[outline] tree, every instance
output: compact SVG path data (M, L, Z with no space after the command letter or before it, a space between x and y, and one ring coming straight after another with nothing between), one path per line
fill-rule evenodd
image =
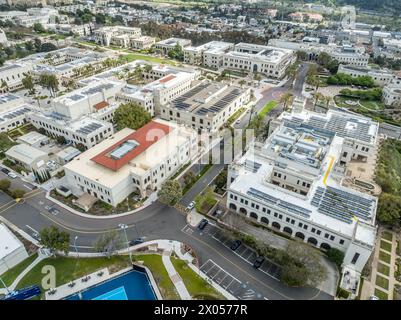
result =
M57 76L53 74L41 74L39 78L39 84L42 86L46 88L50 91L52 97L54 97L55 93L58 89L59 82Z
M66 144L67 141L66 140L64 136L58 136L57 139L56 138L58 144Z
M11 184L10 180L6 179L1 179L0 182L0 190L4 192L7 192L11 185Z
M226 185L227 181L227 170L225 169L216 177L215 182L216 186L221 189L222 188Z
M183 178L184 180L185 185L189 185L193 183L196 179L196 176L193 171L189 170L191 171L189 171L185 173Z
M58 49L57 46L52 43L48 42L41 44L40 49L41 52L49 52L54 51Z
M255 114L257 115L252 119L248 128L254 130L255 137L259 136L260 132L261 127L262 128L263 123L263 119L259 114Z
M44 33L45 31L45 30L42 24L40 23L35 23L33 26L34 31L38 33Z
M283 281L290 285L303 286L307 284L315 286L325 280L327 276L327 271L321 263L321 253L318 251L303 243L295 242L290 242L286 248L284 260L287 260L283 264Z
M35 93L35 87L32 76L29 74L23 74L26 76L22 79L22 83L24 87L24 88L28 90L29 95L34 95Z
M389 193L383 192L380 196L378 204L378 218L380 222L391 225L396 225L400 223L401 213L401 196L394 195Z
M108 232L101 235L96 241L94 245L94 249L98 252L104 253L110 258L113 253L118 250L122 249L124 246L124 241L122 235L116 230L112 230Z
M288 109L289 105L291 105L294 98L293 94L289 92L286 92L280 99L280 103L283 103L284 105L284 111L287 111L287 107Z
M16 189L12 191L12 196L14 199L18 199L23 198L23 197L25 194L27 192L21 189Z
M341 270L341 267L343 262L344 256L344 252L338 249L334 248L330 248L326 253L327 257L336 264L339 269Z
M177 59L175 60L183 61L184 59L184 53L182 47L177 43L173 49L172 49L168 52L168 56L172 59Z
M117 130L121 130L125 128L130 128L136 130L148 123L151 119L151 115L143 108L137 104L132 102L130 102L125 104L121 104L116 110L114 114L113 120L117 127Z
M166 180L162 185L159 191L158 190L158 195L159 201L167 205L172 206L174 205L181 199L182 195L182 190L181 186L177 180Z
M40 244L49 249L53 254L57 251L61 251L68 255L70 243L70 236L67 232L61 231L55 226L51 226L46 228L45 228L40 231Z

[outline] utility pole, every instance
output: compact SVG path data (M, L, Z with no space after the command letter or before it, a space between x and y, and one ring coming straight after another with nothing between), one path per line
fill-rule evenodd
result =
M129 255L131 264L133 264L132 257L132 253L129 249L129 243L127 235L126 230L128 227L126 224L120 224L118 225L120 229L124 231L125 237L126 238L127 250L129 251Z
M74 240L74 244L73 245L75 249L77 257L78 259L79 256L76 244L76 242L78 238L78 236L75 236Z

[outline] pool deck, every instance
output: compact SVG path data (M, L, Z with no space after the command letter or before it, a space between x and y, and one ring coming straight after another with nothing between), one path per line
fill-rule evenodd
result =
M45 296L46 300L60 300L84 290L95 285L117 276L118 275L127 271L127 269L122 270L111 275L110 274L107 268L105 268L88 275L91 277L86 283L81 280L87 276L85 276L74 280L75 285L73 287L69 287L68 283L60 286L56 288L55 287L56 291L53 295L49 293L50 290L46 291ZM97 275L100 271L104 272L102 276ZM127 268L130 270L132 270L131 268Z

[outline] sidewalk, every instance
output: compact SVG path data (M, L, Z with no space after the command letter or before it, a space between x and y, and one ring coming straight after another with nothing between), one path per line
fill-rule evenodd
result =
M168 272L169 276L175 287L182 301L183 300L191 300L191 296L188 291L184 283L179 275L175 269L171 261L171 251L169 251L165 250L162 255L162 260L166 270Z
M9 287L8 286L9 291L13 291L24 276L29 272L39 263L43 260L49 257L41 253L40 249L38 252L38 257L21 273L18 276ZM0 294L8 294L7 289L3 288L5 289L0 289Z

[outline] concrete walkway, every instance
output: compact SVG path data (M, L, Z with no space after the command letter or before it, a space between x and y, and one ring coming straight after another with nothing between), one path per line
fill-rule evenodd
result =
M191 296L188 291L184 283L179 275L175 269L171 261L171 251L166 250L163 252L162 259L163 263L167 272L168 272L169 276L175 287L182 301L183 300L191 300Z
M8 288L9 291L14 291L18 284L26 274L32 270L38 263L47 258L48 258L48 256L44 254L39 250L38 253L38 257L21 273L18 276ZM0 289L0 294L8 294L7 289L3 288L5 289Z

